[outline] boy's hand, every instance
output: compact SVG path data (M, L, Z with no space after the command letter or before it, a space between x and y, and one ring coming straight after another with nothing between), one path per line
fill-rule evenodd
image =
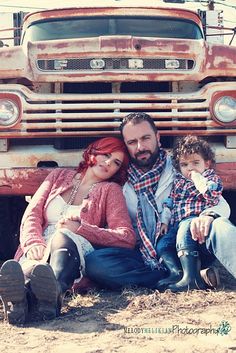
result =
M168 225L167 225L163 223L161 224L160 235L163 235L167 233L168 229Z
M200 174L200 173L195 171L191 171L190 173L190 177L194 184L197 190L201 192L200 193L204 194L206 192L207 188L207 179Z

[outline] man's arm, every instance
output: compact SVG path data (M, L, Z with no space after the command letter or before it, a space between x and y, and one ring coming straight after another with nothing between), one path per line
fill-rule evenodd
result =
M190 230L191 230L192 238L197 241L201 244L205 242L205 237L207 237L208 236L211 224L214 220L215 219L221 216L224 217L229 218L230 214L230 208L226 200L221 195L218 205L212 207L205 210L197 217L192 220Z
M201 215L214 214L227 218L229 218L231 210L230 209L229 205L222 195L219 199L219 203L216 205L205 210L201 213Z

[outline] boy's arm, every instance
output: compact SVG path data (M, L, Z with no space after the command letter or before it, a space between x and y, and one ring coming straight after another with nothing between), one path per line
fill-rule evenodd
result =
M161 223L163 223L167 225L168 225L171 219L171 210L168 208L170 207L164 206L163 209L161 216Z
M169 205L166 201L168 200L165 200L164 204L163 202L163 207L161 215L161 223L163 223L167 225L168 225L171 219L171 211L172 207L171 206L169 202Z
M169 196L168 198L164 200L162 209L161 218L161 235L166 234L168 229L168 226L170 222L172 215L171 209L173 208L173 202L172 197Z

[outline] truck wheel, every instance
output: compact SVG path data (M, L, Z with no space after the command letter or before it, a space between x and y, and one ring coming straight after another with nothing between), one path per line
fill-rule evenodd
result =
M0 199L0 260L6 260L14 257L14 255L19 243L19 229L22 216L27 205L26 201L25 201L24 197L18 196L1 196Z

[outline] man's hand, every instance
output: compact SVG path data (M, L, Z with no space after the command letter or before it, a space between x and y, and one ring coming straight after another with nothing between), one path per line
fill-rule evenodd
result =
M45 246L41 245L35 245L27 251L26 255L27 259L34 260L41 260L43 257L45 249Z
M193 219L190 226L190 230L192 235L192 237L194 240L199 242L199 244L201 244L205 242L205 237L207 237L209 233L211 223L213 222L214 218L210 216L200 215L200 216Z

